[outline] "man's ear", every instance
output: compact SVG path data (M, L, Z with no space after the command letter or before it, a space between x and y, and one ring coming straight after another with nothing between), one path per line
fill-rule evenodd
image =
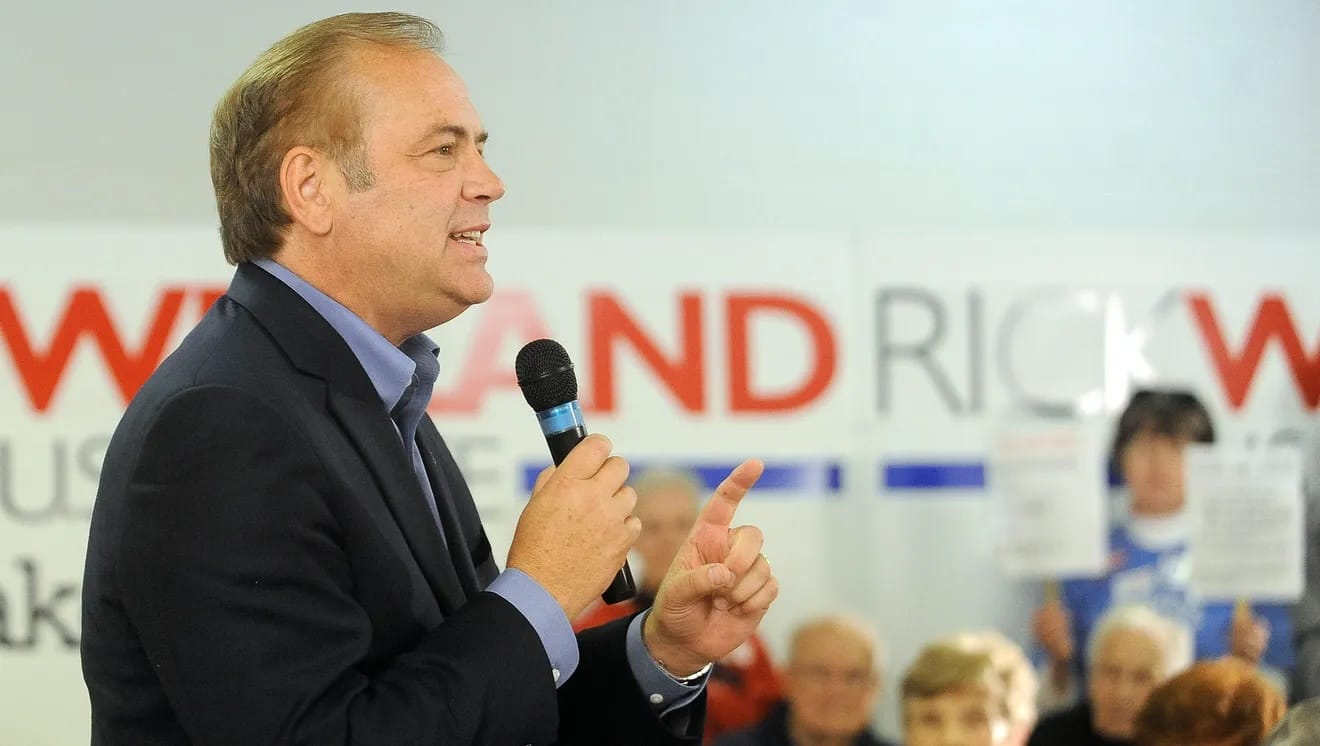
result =
M338 171L333 161L323 153L307 146L298 146L287 151L280 165L279 180L282 200L287 211L292 220L314 235L325 235L331 230L333 223L332 204L336 189L339 185Z

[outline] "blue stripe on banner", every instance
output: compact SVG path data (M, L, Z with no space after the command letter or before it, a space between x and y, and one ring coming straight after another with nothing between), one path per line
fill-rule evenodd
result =
M885 489L896 490L986 489L986 463L973 461L959 462L914 462L893 461L881 465L880 482ZM1109 468L1106 475L1106 482L1111 489L1122 485L1121 476Z
M880 465L880 483L883 489L896 491L955 490L984 490L987 486L986 463L979 461L891 461ZM833 496L842 490L842 466L836 461L821 460L796 462L767 462L764 474L757 484L757 490L801 492ZM713 490L737 464L732 463L672 462L630 462L635 475L649 468L658 467L685 469L697 476L707 490ZM529 494L546 462L524 462L521 466L523 492ZM1117 475L1110 473L1107 480L1111 488L1122 483Z
M767 490L805 492L823 496L836 496L842 486L842 468L839 462L825 460L796 462L766 462L764 472L753 492ZM631 473L636 476L653 467L681 469L690 471L699 479L707 490L714 490L738 464L734 463L674 462L669 461L652 463L630 460ZM524 462L521 466L523 493L530 493L540 472L547 466L549 462Z
M881 483L885 489L895 490L983 489L985 485L985 464L980 462L903 462L893 461L881 466Z

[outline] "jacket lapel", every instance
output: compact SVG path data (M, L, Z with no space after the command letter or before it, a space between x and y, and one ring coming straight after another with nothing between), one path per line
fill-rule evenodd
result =
M284 350L297 370L325 381L328 389L328 406L371 471L390 511L445 616L449 616L467 600L453 564L444 549L441 537L400 439L365 371L348 346L328 322L289 287L259 267L242 263L237 269L227 295L251 312Z
M485 585L481 582L471 554L473 547L467 536L457 505L455 490L442 463L442 459L448 460L449 454L438 432L429 416L423 416L418 426L418 444L435 497L451 560L464 591L470 596L483 591Z
M462 606L467 597L454 564L446 554L439 530L396 431L378 401L366 402L334 392L330 394L330 408L356 446L380 487L386 502L441 607L442 613L449 616ZM441 520L447 525L448 521L442 509Z

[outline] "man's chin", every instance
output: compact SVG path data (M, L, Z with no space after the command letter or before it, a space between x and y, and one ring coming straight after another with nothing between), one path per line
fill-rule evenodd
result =
M485 273L484 281L476 283L466 294L465 300L469 306L478 305L487 301L493 296L495 285L492 277L487 273Z
M493 283L487 283L483 286L467 287L447 292L437 297L435 302L432 306L432 310L439 312L438 316L432 319L431 331L436 328L456 318L473 306L483 303L490 299L493 294Z
M458 308L456 316L469 308L486 302L493 296L494 284L488 275L485 282L475 282L448 294L447 300Z

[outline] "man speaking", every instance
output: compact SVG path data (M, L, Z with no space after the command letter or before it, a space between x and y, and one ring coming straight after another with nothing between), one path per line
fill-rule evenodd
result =
M504 186L484 161L485 132L460 79L440 57L440 32L426 20L400 14L349 14L310 24L276 43L245 71L217 106L211 132L211 168L226 259L237 266L230 288L131 402L108 448L92 521L84 583L82 657L97 744L674 744L700 741L708 666L750 636L778 592L755 527L730 528L737 504L761 474L756 460L740 465L716 490L664 580L651 611L574 637L569 623L610 584L640 531L626 465L602 436L588 436L557 468L543 473L519 521L502 573L497 566L467 486L426 409L438 371L437 348L424 334L492 295L482 235Z

